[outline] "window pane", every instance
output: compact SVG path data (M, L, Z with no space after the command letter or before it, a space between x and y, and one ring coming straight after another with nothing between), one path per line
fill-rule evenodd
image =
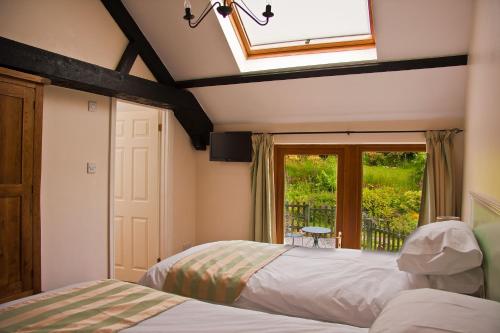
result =
M327 228L330 232L323 234L319 234L319 247L336 247L333 237L335 233L337 190L337 173L338 159L336 155L285 155L285 183L284 219L285 244L309 246L315 245L311 234L303 233L301 228L309 226Z
M252 46L299 41L325 39L347 36L371 35L368 0L317 0L313 1L293 0L271 0L272 8L275 15L265 27L260 26L254 22L245 14L240 11L243 24ZM249 9L260 18L268 1L264 0L244 1ZM243 5L242 1L238 2Z
M361 244L362 249L390 251L399 251L406 237L417 227L420 205L422 182L425 164L426 154L422 152L364 152L363 157L362 222L362 234Z

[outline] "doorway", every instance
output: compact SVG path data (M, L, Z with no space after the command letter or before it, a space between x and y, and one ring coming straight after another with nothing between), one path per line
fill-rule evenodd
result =
M426 157L424 144L389 144L385 145L275 145L275 189L277 242L295 245L330 248L337 247L340 240L343 247L379 251L398 251L402 246L407 236L416 228L419 214L422 183Z
M114 141L114 152L113 183L112 218L113 251L112 267L115 278L125 281L137 282L149 268L159 260L160 252L160 185L162 177L160 173L162 132L162 111L158 109L128 102L116 101Z

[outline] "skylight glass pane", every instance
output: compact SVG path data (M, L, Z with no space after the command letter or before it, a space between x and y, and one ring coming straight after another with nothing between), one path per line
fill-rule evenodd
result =
M301 0L238 0L241 4L245 3L247 7L261 19L261 14L264 10L267 3L270 2L275 15L266 26L260 26L254 22L246 15L240 11L242 22L252 46L260 46L280 43L303 42L310 40L319 42L323 40L327 41L337 37L371 35L368 0L311 0L307 1Z

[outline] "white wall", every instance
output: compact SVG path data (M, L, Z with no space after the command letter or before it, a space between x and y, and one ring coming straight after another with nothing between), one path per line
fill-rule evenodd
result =
M468 218L470 211L469 192L477 192L481 194L490 196L500 202L500 93L500 0L477 0L475 9L474 24L469 63L469 76L466 113L465 162L464 216Z
M41 219L42 290L46 290L85 280L106 278L108 271L108 190L107 186L109 177L108 167L110 98L52 86L45 87L42 150ZM86 162L94 162L97 166L97 174L86 174ZM88 100L97 101L98 107L97 112L88 112Z

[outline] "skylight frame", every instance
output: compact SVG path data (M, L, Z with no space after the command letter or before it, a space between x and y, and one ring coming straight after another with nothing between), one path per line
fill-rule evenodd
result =
M372 49L376 47L376 39L373 21L372 0L368 0L368 9L370 28L371 34L366 38L355 36L349 36L337 38L333 38L328 42L319 43L315 42L307 44L280 46L282 47L270 47L252 46L239 13L238 10L234 10L229 17L233 28L243 51L247 59L299 55L328 52L346 51ZM347 38L352 37L351 40Z

